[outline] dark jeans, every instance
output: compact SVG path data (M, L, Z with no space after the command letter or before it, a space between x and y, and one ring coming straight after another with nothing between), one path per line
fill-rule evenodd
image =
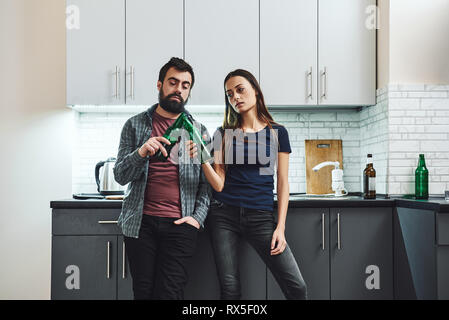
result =
M126 251L133 283L134 300L151 299L179 300L184 298L184 290L188 277L186 268L188 260L193 256L196 248L197 236L198 230L193 226L186 223L179 225L174 224L175 218L171 218L151 216L143 214L141 227L139 233L139 238L135 238L125 237Z
M230 206L216 201L211 206L211 210L208 217L207 227L209 228L221 291L221 299L241 299L240 278L238 260L238 250L240 238L243 237L256 251L265 263L273 275L287 299L307 299L307 288L294 257L288 245L280 255L270 255L272 236L276 226L275 218L272 211L259 210Z

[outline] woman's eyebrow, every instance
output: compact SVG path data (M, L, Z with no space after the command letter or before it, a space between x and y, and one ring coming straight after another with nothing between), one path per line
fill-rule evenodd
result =
M237 88L237 87L242 85L243 84L238 84L233 88ZM228 90L225 91L227 92L232 92L232 90L230 89Z

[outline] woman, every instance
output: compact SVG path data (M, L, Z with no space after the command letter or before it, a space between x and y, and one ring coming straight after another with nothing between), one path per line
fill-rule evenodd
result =
M207 162L202 164L204 174L214 190L213 195L214 200L207 222L210 231L221 291L221 299L237 299L241 297L238 261L239 238L244 237L252 245L271 271L287 299L307 299L306 286L294 257L286 241L284 233L289 197L288 170L289 154L291 150L287 130L275 122L267 110L259 84L253 75L247 71L239 69L228 74L224 82L226 110L223 125L214 135L213 167ZM274 162L277 162L277 172L278 218L276 224L273 212ZM196 144L190 143L191 156L196 158L197 152Z

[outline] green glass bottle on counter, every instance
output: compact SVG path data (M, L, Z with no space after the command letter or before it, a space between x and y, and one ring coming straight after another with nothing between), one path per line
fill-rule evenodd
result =
M429 194L428 193L428 169L426 168L424 154L419 154L419 159L418 166L415 172L415 198L418 199L428 199Z

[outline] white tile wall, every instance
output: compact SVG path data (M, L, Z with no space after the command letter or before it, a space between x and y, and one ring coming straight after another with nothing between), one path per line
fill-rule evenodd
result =
M377 95L377 105L363 108L360 113L360 162L359 171L362 173L366 166L367 154L373 154L373 165L376 172L376 192L380 194L388 193L387 181L388 149L389 134L388 129L388 98L385 90L378 90ZM360 179L359 191L363 191L362 179Z
M422 84L402 85L391 84L383 89L388 100L389 136L389 186L391 194L414 194L414 172L417 166L419 153L424 153L426 161L426 165L429 171L429 194L442 194L445 190L449 190L449 85L430 85Z
M324 112L299 112L272 112L274 119L288 129L292 151L290 158L289 172L290 192L306 192L305 173L305 139L343 139L343 159L345 186L351 192L360 191L360 113L356 111ZM96 185L94 177L94 169L97 162L117 155L121 129L126 120L135 114L132 113L78 113L78 131L73 160L73 193L84 192L96 192ZM211 134L221 125L223 118L223 113L194 113L195 118L206 126Z
M372 153L377 176L377 193L403 194L414 193L414 173L419 153L424 153L430 174L430 194L440 194L449 189L449 86L391 84L377 91L377 105L370 107L365 107L359 112L351 110L346 111L292 112L271 112L275 120L285 126L289 133L292 150L289 169L290 192L306 192L304 139L342 139L343 143L344 180L346 188L351 192L360 192L362 188L361 174L365 166L366 154ZM73 157L73 192L96 192L94 169L97 162L116 155L118 147L121 129L126 120L136 113L88 113L78 112L77 138ZM204 124L211 134L222 124L223 113L194 113L195 118Z

